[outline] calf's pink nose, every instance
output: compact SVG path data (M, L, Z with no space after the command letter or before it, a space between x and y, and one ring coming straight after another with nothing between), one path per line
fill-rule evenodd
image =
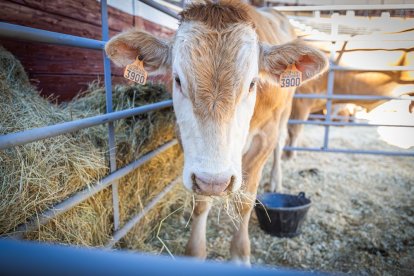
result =
M234 176L227 174L216 174L200 173L192 174L193 190L197 194L209 196L214 196L223 195L224 192L230 188L234 178Z

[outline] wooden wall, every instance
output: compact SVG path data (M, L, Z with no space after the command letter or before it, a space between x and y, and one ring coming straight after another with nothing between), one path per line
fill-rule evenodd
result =
M52 95L57 96L59 101L71 100L79 91L85 90L90 82L99 79L103 82L103 68L102 51L21 41L11 40L1 38L0 44L10 51L21 61L27 72L32 83L36 85L43 95L47 96ZM95 39L101 39L101 28L100 3L95 0L54 0L0 0L0 21L36 28ZM167 38L173 36L174 31L146 20L142 18L125 13L112 7L108 7L110 36L134 26L145 30L159 37ZM126 82L122 76L122 69L112 66L112 78L114 84Z

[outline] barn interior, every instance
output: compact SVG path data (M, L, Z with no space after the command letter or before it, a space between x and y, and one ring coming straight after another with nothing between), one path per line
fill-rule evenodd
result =
M334 114L331 118L345 125L329 126L329 148L356 151L352 153L324 152L300 150L293 159L283 161L283 192L293 194L304 192L313 202L299 237L280 238L267 235L260 228L254 212L249 224L253 266L286 267L298 269L368 275L410 275L414 269L414 156L414 116L411 112L414 71L401 69L399 77L404 83L394 90L390 99L369 110L354 104L346 115ZM0 236L5 237L18 233L27 240L103 248L126 249L173 257L182 256L190 233L190 224L193 208L193 196L184 190L181 183L183 156L180 146L173 144L144 165L116 181L119 198L119 222L114 221L113 186L108 186L81 203L27 232L21 233L22 226L33 218L37 219L50 208L93 186L111 172L107 125L99 125L51 138L0 150ZM1 36L0 61L0 135L101 115L107 113L103 53L97 50L15 39ZM331 39L332 17L337 23L336 52L331 57L344 67L412 66L414 58L413 24L414 9L378 10L348 12L344 11L288 11L297 6L355 4L342 1L293 1L269 1L254 4L284 7L298 35L330 54L332 45ZM0 21L17 25L98 40L102 39L101 5L100 1L29 1L8 0L0 2ZM117 168L121 168L175 139L175 118L171 106L163 109L119 120L114 123ZM165 39L171 39L177 27L177 20L139 1L108 1L108 28L110 37L133 26ZM171 78L167 75L150 78L148 86L134 85L123 77L123 69L111 64L112 106L115 112L171 99ZM235 214L226 207L227 202L218 202L210 214L207 229L208 259L226 261L230 259L229 245L234 228ZM311 124L305 126L297 144L299 148L322 149L327 125L319 124L331 113L324 107L319 113L310 114ZM263 172L259 194L268 188L273 161L270 157ZM132 225L124 236L112 243L114 234L145 210L137 224ZM171 10L180 11L182 2L174 1L155 1ZM165 195L151 211L146 212L146 206L166 188ZM367 5L408 4L383 1L368 1ZM348 122L367 126L348 126ZM362 154L358 151L368 151L373 154ZM382 45L376 39L385 40Z

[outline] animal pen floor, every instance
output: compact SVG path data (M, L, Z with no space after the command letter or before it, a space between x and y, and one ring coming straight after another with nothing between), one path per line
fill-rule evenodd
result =
M343 272L362 275L412 275L414 267L414 206L413 202L414 182L414 159L405 157L392 157L365 155L333 154L310 152L299 152L295 159L283 163L284 181L285 192L296 194L303 190L313 203L303 227L303 233L298 237L291 239L268 236L260 229L255 214L251 218L249 230L252 248L252 265L261 264L327 271ZM167 254L166 248L161 244L160 239L173 255L182 255L191 229L186 225L190 215L191 205L187 203L187 207L178 211L167 218L160 225L158 238L154 235L149 241L150 251ZM231 221L222 210L219 217L218 209L214 208L210 214L207 231L208 251L208 258L218 260L229 260L229 245L233 228ZM397 149L379 140L376 128L332 128L330 144L331 148L365 148L387 150ZM306 126L300 145L306 146L316 146L321 144L323 133L322 127ZM265 167L260 190L269 179L271 162L269 161ZM173 206L172 211L182 206L183 201Z

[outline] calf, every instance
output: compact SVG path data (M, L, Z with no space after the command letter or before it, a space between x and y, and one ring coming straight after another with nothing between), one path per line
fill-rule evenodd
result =
M138 55L142 57L146 68L150 73L162 69L170 71L174 80L172 96L178 127L178 136L184 152L183 185L196 195L196 204L194 212L190 239L187 246L186 254L200 258L206 258L206 222L211 203L211 196L226 196L236 193L241 189L254 200L238 203L241 217L240 226L235 231L231 244L232 260L246 264L250 264L250 244L248 234L248 224L263 166L274 148L282 132L286 129L294 89L283 89L277 85L279 77L289 65L294 63L303 76L303 81L307 81L321 73L327 66L326 58L320 51L299 42L292 42L295 38L293 30L286 18L272 9L259 11L240 1L223 0L216 2L205 1L191 4L181 12L180 24L173 41L164 41L138 30L131 30L115 36L107 44L105 49L109 57L118 65L124 66L133 62Z

